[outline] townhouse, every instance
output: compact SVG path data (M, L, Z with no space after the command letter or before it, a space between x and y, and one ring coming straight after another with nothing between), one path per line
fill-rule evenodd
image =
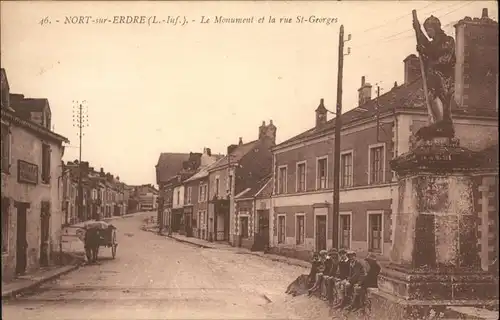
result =
M139 211L153 211L157 210L158 198L158 190L151 184L143 184L145 185L136 186L137 193L139 204Z
M261 251L269 246L269 212L272 190L272 176L271 174L249 186L235 197L236 212L238 212L239 223L240 229L238 242L238 246L246 248L255 251Z
M186 221L185 228L185 232L187 236L193 236L201 239L208 240L208 200L209 194L208 183L209 169L217 163L222 157L221 155L212 155L210 148L204 148L201 158L199 170L191 177L184 181L185 198L184 205L184 221Z
M161 229L170 224L171 211L173 203L173 184L177 179L176 175L182 168L183 162L189 159L189 153L161 153L158 160L157 164L155 165L156 181L159 189L158 208L157 220L159 224L159 228Z
M273 150L273 178L271 247L273 251L300 258L309 258L310 251L331 248L333 237L337 237L339 246L359 251L369 251L388 258L393 240L391 232L394 214L399 214L396 179L389 165L391 159L409 150L410 136L427 123L418 58L413 54L404 59L404 84L398 85L376 99L371 98L371 87L363 77L358 92L359 99L357 107L342 114L340 169L340 206L338 230L332 229L333 171L333 155L335 124L334 119L326 121L327 110L322 99L315 113L316 126L276 146ZM457 87L455 99L461 106L453 111L456 135L462 146L475 151L482 151L491 158L491 150L498 152L498 90L470 90L477 87L483 77L489 77L491 81L498 81L498 74L488 75L488 70L498 70L498 64L492 69L493 59L498 53L491 36L481 36L492 33L491 22L483 19L465 19L456 24L457 60ZM481 196L477 211L481 222L478 228L482 230L482 263L486 266L490 258L499 252L493 244L498 238L498 217L493 218L492 211L498 210L498 205L492 206L492 199L498 195L498 167L487 161L484 168L477 172L477 191ZM478 45L489 54L482 59L473 59ZM470 46L473 38L475 47Z
M248 230L245 219L239 219L240 212L236 206L235 197L248 188L252 188L260 181L270 174L272 167L272 155L271 148L275 145L277 128L271 121L267 126L264 121L259 128L258 139L244 144L241 137L237 145L230 145L227 149L227 155L208 169L209 175L209 203L208 208L209 240L218 241L227 241L233 246L239 244L240 235ZM246 209L242 208L242 216L248 215Z
M50 106L47 99L29 99L21 95L10 94L10 88L5 70L1 68L1 167L2 269L2 281L8 281L14 277L55 262L59 251L61 230L65 218L62 212L61 203L63 190L61 161L64 151L63 143L69 143L68 139L52 131Z

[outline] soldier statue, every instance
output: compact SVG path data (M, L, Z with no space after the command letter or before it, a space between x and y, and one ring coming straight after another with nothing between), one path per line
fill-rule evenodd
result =
M453 37L446 35L441 26L440 20L432 15L424 21L423 26L428 37L424 35L416 15L416 11L413 11L413 27L415 31L417 40L417 50L420 59L424 85L424 92L429 115L430 124L417 132L416 137L421 139L428 140L437 137L454 138L454 131L451 114L452 105L456 105L454 97L454 76L456 59L455 52L455 42Z

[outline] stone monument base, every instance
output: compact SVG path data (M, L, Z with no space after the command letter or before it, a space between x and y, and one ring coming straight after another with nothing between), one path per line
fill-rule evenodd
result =
M441 314L441 318L462 319L456 313L448 308L452 306L485 308L498 310L499 303L498 296L498 277L488 273L474 270L454 271L421 270L417 271L398 266L389 266L382 271L379 277L379 290L370 294L372 310L377 319L428 319Z
M403 299L379 290L371 291L369 296L371 303L370 319L406 320L410 319L414 320L433 319L489 319L491 318L473 317L467 316L460 312L453 310L453 307L466 307L485 308L491 310L498 310L498 300L407 300Z
M458 139L446 137L436 137L429 139L412 139L410 151L391 161L391 168L398 173L398 211L393 213L395 224L391 254L391 264L382 270L378 282L379 290L370 294L372 310L375 319L471 319L452 312L449 307L458 306L498 308L498 277L482 270L477 249L477 216L474 210L473 173L480 169L482 159L479 154L460 146Z

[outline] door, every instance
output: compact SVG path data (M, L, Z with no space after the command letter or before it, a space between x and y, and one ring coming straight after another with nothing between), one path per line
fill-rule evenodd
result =
M340 243L340 248L346 249L350 249L351 227L351 216L347 214L340 214L340 238L339 245Z
M269 245L269 210L259 210L258 212L259 216L259 220L258 225L259 235L262 240L262 245L265 246Z
M188 237L192 237L192 213L188 213L186 214L185 215L185 228L186 234Z
M49 250L50 228L50 218L49 203L42 203L41 220L40 254L40 266L44 267L48 266L49 262Z
M17 211L17 228L16 251L16 272L19 276L26 272L27 262L27 251L28 247L27 238L27 210L29 207L29 203L16 203Z
M325 250L326 250L327 237L326 230L327 232L326 223L326 218L325 214L320 216L316 216L316 251Z
M382 250L382 214L369 214L369 248L371 252L376 252L380 253Z

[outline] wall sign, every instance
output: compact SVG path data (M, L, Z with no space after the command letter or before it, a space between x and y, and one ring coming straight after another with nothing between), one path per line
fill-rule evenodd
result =
M19 183L38 184L38 166L35 164L30 163L22 160L18 160L18 181Z

